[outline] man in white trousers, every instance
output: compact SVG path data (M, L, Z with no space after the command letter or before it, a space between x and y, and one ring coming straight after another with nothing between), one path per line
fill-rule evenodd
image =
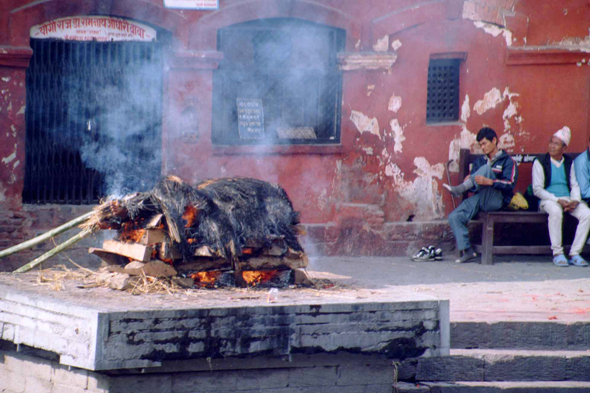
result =
M540 199L539 209L549 214L548 225L554 264L561 267L566 267L570 265L579 266L588 266L587 262L579 255L585 243L590 227L590 209L581 199L580 189L576 177L573 160L569 157L564 155L571 138L571 131L567 126L556 132L550 139L547 155L534 161L532 174L534 195ZM562 242L562 224L564 211L579 219L573 243L570 250L570 261L565 257Z

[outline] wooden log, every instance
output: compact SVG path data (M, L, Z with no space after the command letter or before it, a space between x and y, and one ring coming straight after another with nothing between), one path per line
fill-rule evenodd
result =
M95 212L91 211L62 225L34 238L9 248L2 251L0 251L0 258L6 257L15 253L32 247L38 244L62 233L84 222L90 218Z
M231 263L224 259L198 258L197 260L185 263L181 263L177 264L176 268L179 273L184 273L199 272L213 270L227 270L231 269Z
M193 288L195 283L194 279L189 277L185 278L177 277L173 277L172 276L171 281L180 286L184 288Z
M150 219L146 225L146 229L153 229L158 228L161 226L163 217L163 214L157 214L150 218Z
M123 290L130 289L137 285L140 281L140 277L133 277L128 274L123 273L119 272L104 272L99 274L96 280L98 284L102 285L106 284L109 288L117 290Z
M284 241L274 241L271 247L269 248L264 249L262 252L263 255L274 256L279 257L284 255L287 253L287 249L286 245Z
M182 256L178 250L174 247L170 245L167 241L160 243L159 254L159 258L162 260L176 260L182 258Z
M240 270L266 270L284 268L294 269L299 268L305 268L308 263L307 257L304 255L299 258L292 258L280 257L266 256L254 257L239 261Z
M165 236L166 238L165 231L162 229L146 229L140 241L141 244L146 245L165 242Z
M91 254L97 256L108 265L119 265L123 266L129 262L128 258L108 251L103 249L98 248L94 248L90 247L88 251L90 255Z
M194 255L194 256L201 257L212 257L215 255L214 254L211 249L207 246L204 245L195 250Z
M144 262L148 262L151 258L152 248L148 246L135 243L125 243L114 240L106 240L103 244L104 250L109 251L116 254L128 257L132 259Z
M161 261L151 261L147 263L133 261L124 267L118 266L107 266L108 270L112 272L123 273L133 276L141 276L142 274L153 277L171 277L177 275L177 271L171 266Z
M78 234L51 250L20 268L14 271L13 273L20 273L28 271L43 262L47 260L56 255L70 246L90 235L93 232L90 230L82 230Z
M294 274L294 284L298 285L313 286L313 282L304 269L303 269L298 268L293 270Z

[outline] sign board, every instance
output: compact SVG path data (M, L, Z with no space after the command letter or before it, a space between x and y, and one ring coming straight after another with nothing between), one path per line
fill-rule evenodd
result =
M237 98L238 131L241 139L260 139L264 138L264 113L263 104L261 99Z
M53 38L77 41L151 41L156 39L157 35L155 29L143 24L137 22L124 19L104 16L76 16L61 18L38 25L32 27L30 31L31 38Z
M164 7L167 8L189 9L200 10L219 10L219 0L164 0Z

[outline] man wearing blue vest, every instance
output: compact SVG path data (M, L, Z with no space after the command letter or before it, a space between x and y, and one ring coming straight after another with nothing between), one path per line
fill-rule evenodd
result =
M587 262L579 255L585 243L590 227L590 210L586 204L581 201L581 195L576 176L575 165L572 159L564 154L571 138L571 131L567 126L554 133L550 140L547 154L541 159L535 160L532 173L534 194L540 199L539 210L548 213L548 225L554 264L561 267L566 267L571 264L577 266L588 266ZM564 211L579 219L573 243L570 250L570 261L565 257L562 242L562 224Z

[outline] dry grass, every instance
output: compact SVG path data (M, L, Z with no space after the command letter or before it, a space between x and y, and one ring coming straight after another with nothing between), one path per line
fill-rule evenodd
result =
M100 228L100 224L107 218L112 216L111 205L111 201L107 201L100 204L93 209L94 214L87 220L83 224L79 225L79 228L85 230L89 230L92 232L98 231Z

